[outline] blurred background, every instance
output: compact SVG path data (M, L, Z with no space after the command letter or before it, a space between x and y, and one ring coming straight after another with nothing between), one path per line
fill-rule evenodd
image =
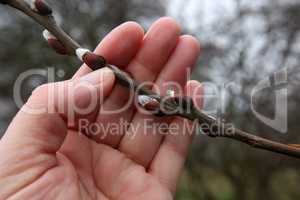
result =
M57 9L56 17L66 31L87 47L94 48L104 35L121 23L130 20L140 22L147 31L152 22L162 16L168 15L174 17L183 27L183 32L194 35L201 41L202 53L192 78L205 82L212 82L221 86L227 83L234 83L237 87L226 89L226 103L221 107L216 99L209 100L207 105L227 112L221 112L223 118L230 122L234 122L238 127L261 136L288 143L300 143L300 113L298 107L300 103L299 67L300 63L300 0L225 0L221 1L201 0L86 0L59 1L49 0L47 1ZM300 199L300 161L271 153L253 149L245 145L223 139L214 139L203 136L197 136L191 150L176 198L180 200L233 200L268 199L281 200ZM17 111L13 98L13 91L14 83L18 76L27 69L38 68L46 69L52 67L66 72L65 77L59 76L57 80L70 77L79 65L75 59L58 56L50 50L40 35L42 29L27 18L11 9L1 6L0 13L0 136L4 133L9 123ZM258 120L251 110L251 90L261 80L282 69L286 69L288 73L288 81L286 86L288 90L288 133L284 134L277 132ZM262 92L255 101L255 108L264 115L270 117L274 116L275 95L273 87ZM40 77L31 77L22 87L24 99L28 96L33 88L45 81Z

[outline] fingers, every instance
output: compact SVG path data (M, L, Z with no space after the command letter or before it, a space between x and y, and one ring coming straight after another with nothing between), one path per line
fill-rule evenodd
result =
M162 130L160 129L160 125L168 125L168 118L167 120L146 114L136 113L132 122L132 127L136 127L136 129L129 129L123 138L120 145L119 149L138 163L146 167L147 168L157 151L161 143L163 136ZM173 88L182 93L178 95L183 95L182 92L185 85L191 69L194 65L199 55L199 44L197 40L191 36L182 36L179 40L177 47L169 59L169 60L160 74L155 84L160 94L165 95L167 89Z
M128 22L119 26L109 33L101 42L95 50L96 54L104 56L107 60L108 63L118 66L118 67L125 68L136 54L140 47L144 37L144 32L140 25L136 23L132 22ZM90 167L90 160L92 159L86 151L90 150L90 146L91 142L87 139L78 135L69 134L66 139L60 151L66 155L72 162L77 164L78 167L80 162L81 163L80 167L87 169ZM92 71L85 65L83 65L74 76L75 79ZM78 149L73 147L81 147L80 153L78 153Z
M106 58L107 62L122 68L126 67L135 55L140 47L142 41L144 36L144 32L141 26L134 22L128 22L119 26L110 32L101 42L94 51L97 55L101 55ZM87 73L91 72L91 69L84 64L77 72L73 77L76 78L81 76Z
M170 56L175 48L178 42L181 30L177 22L170 18L166 17L160 19L153 24L150 29L146 35L142 45L141 49L135 58L126 70L130 72L135 80L139 82L154 81L168 60Z
M95 144L96 148L93 148L93 154L95 158L92 163L92 168L95 178L95 183L97 187L106 194L113 199L119 199L119 195L125 186L127 189L132 188L132 184L134 183L134 186L139 186L133 189L138 190L142 185L143 181L145 181L144 176L145 172L142 167L138 165L129 159L123 154L117 150L111 148L106 145L102 144ZM105 181L102 179L105 178Z
M149 173L158 178L162 184L175 194L176 189L178 181L184 166L189 147L191 145L195 130L197 127L197 123L190 122L184 119L176 118L170 125L169 127L173 127L172 129L170 128L160 148L152 162L149 171ZM203 96L203 89L200 83L195 81L190 81L186 87L186 94L193 98L196 105L201 106L203 101L202 94Z
M61 97L64 99L55 98L54 103L56 106L56 110L65 118L69 128L77 129L86 119L85 123L94 122L97 116L100 106L105 99L110 93L114 85L115 77L113 73L110 69L106 68L101 69L87 74L86 75L74 80L55 84L54 87L54 97ZM88 130L85 130L86 126L79 130L82 131L88 135Z
M17 115L10 126L4 139L5 142L12 144L21 149L24 148L34 148L39 151L55 153L61 146L65 138L68 127L77 128L79 120L90 120L95 114L99 105L112 90L114 83L114 75L112 71L106 68L105 68L92 72L75 81L68 81L45 85L35 90L27 102Z
M141 83L149 81L150 82L154 81L162 69L176 46L179 38L180 30L178 24L173 20L169 18L163 18L154 23L146 35L142 44L141 48L135 57L126 69L133 77L137 81ZM99 117L97 121L101 122L104 127L110 126L112 124L126 123L130 123L135 110L132 105L133 101L130 91L123 87L118 85L117 84L112 93L101 108ZM93 138L102 143L117 147L124 133L125 132L117 133L110 133L98 134Z

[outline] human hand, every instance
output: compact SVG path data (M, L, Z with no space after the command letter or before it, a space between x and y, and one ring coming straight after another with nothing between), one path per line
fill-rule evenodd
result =
M179 118L159 118L138 112L132 103L125 107L130 97L130 91L119 85L115 84L115 78L112 72L106 68L91 72L87 66L82 66L71 80L44 85L35 90L24 107L17 114L0 143L0 199L127 199L132 200L137 199L164 200L173 198L176 191L176 186L182 170L189 146L192 140L192 125ZM125 23L114 30L100 43L95 52L105 57L108 62L126 70L140 83L153 82L161 94L165 94L168 87L167 82L177 82L184 90L184 95L201 94L202 90L200 84L194 81L187 82L186 72L192 68L196 61L199 53L199 45L196 39L191 36L180 36L180 28L171 18L163 18L155 22L145 36L140 26L132 22ZM111 124L128 123L130 128L124 131L120 130L115 134L107 134L102 130L96 133L89 129L80 129L80 123L83 119L92 124L109 128ZM177 129L171 134L152 134L159 132L156 126L144 126L147 119L152 125L165 123L176 125ZM92 100L94 96L97 100L97 105L87 113L83 114L70 105L85 109ZM27 112L28 108L35 109L45 108L47 112L36 114ZM122 108L126 108L119 112L109 113L104 111L115 111ZM84 87L84 83L88 83L89 87ZM201 105L200 99L196 104ZM62 100L57 96L63 96Z

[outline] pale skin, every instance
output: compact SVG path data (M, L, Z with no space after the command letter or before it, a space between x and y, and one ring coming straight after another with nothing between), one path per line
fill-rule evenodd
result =
M86 66L82 66L71 79L63 82L47 84L35 90L25 106L34 107L48 107L49 87L55 87L56 95L58 89L65 90L65 83L71 82L77 84L83 81L87 81L95 85L95 94L101 92L105 97L99 104L88 116L76 115L76 122L83 117L88 118L91 122L104 124L117 123L121 118L133 125L140 125L146 119L152 119L159 122L175 123L181 129L175 134L142 134L143 127L137 130L138 134L132 139L129 129L123 133L103 137L99 135L88 138L76 129L77 125L70 127L67 122L69 116L65 113L51 113L47 112L36 115L20 110L10 125L0 143L0 200L9 199L28 199L32 200L47 199L73 199L146 200L168 200L174 198L178 181L183 169L189 147L192 141L193 134L183 134L186 122L180 118L164 119L139 113L132 105L124 111L114 114L103 114L102 110L110 110L121 108L128 97L128 91L116 83L113 73L105 68L93 72ZM200 49L198 42L194 37L187 35L181 35L179 26L174 20L164 17L155 22L146 34L138 24L130 22L121 25L108 34L95 50L97 54L102 55L111 63L127 71L139 82L151 81L157 84L163 94L166 90L162 84L168 81L178 82L184 89L185 95L190 96L195 93L196 87L201 94L200 83L193 81L188 81L184 74L194 66L198 57ZM77 89L75 102L84 106L89 99L84 90ZM68 105L70 99L66 98L64 104ZM201 99L195 103L201 106ZM105 77L99 81L99 76ZM57 102L53 102L57 108Z

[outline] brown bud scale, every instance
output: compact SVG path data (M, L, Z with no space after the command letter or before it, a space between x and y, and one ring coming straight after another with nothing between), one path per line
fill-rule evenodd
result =
M49 40L48 38L48 43L50 47L54 49L58 54L64 55L68 54L68 52L64 45L56 39L52 38L50 38Z
M106 61L103 57L90 52L88 52L83 56L83 60L85 64L89 66L92 70L95 70L105 67L106 63Z
M158 110L158 109L160 105L157 101L150 101L150 102L144 105L144 108L149 111L154 111Z
M36 10L39 14L44 15L51 15L52 13L52 9L50 7L45 1L41 0L35 0L35 2L34 2Z

